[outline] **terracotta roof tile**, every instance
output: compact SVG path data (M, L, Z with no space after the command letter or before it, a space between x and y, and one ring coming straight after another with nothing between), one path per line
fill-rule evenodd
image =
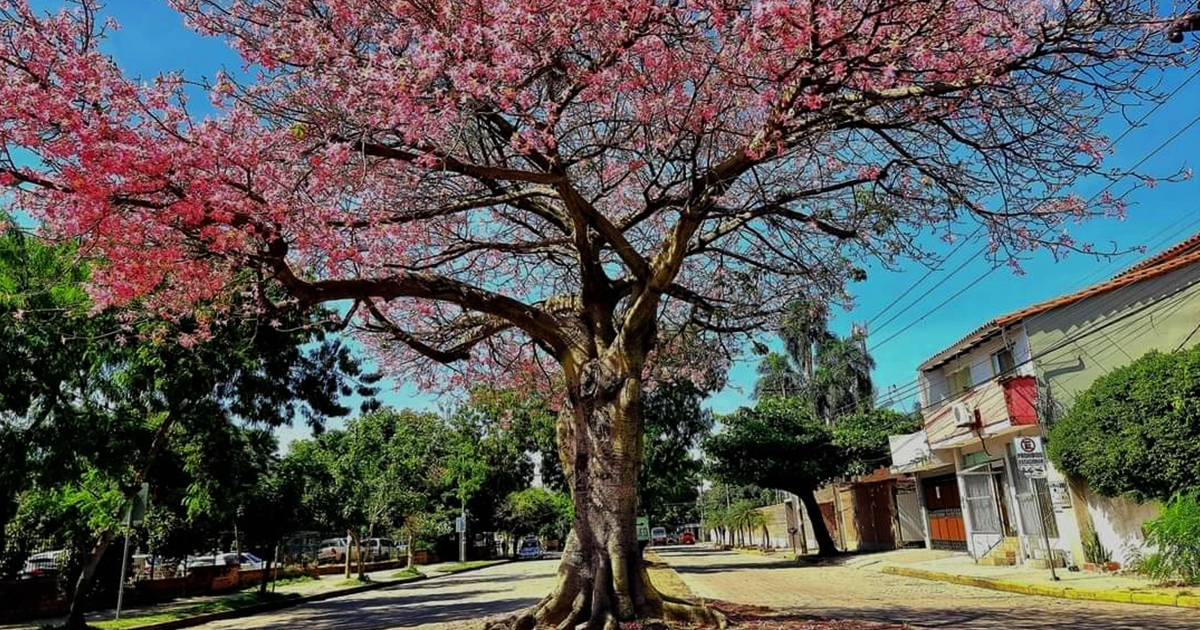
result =
M1162 275L1191 264L1200 262L1200 232L1186 240L1122 272L1106 281L1081 290L1003 315L987 322L945 349L930 357L917 368L922 371L930 370L979 344L1008 327L1014 325L1031 316L1072 304L1091 297L1151 278Z

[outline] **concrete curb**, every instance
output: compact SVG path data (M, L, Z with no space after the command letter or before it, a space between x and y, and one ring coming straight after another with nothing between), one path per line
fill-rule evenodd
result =
M1168 593L1110 590L1075 589L1070 587L1060 586L1029 584L1006 580L960 575L896 566L885 566L881 572L888 574L956 584L986 589L1013 593L1079 600L1106 601L1124 603L1200 609L1200 596L1186 595L1179 595Z
M497 563L461 569L456 571L440 572L434 576L423 575L415 577L369 583L360 586L338 589L265 603L232 610L206 614L153 624L137 626L130 630L171 630L192 627L215 621L234 619L285 609L303 604L375 590L399 586L415 582L479 570L505 564L512 561L507 560Z

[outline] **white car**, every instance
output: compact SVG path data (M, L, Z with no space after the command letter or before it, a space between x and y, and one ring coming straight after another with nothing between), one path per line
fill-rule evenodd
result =
M394 548L393 542L389 539L379 538L371 538L363 541L365 558L370 561L381 560L386 560L390 558L393 552Z
M219 559L225 565L239 565L240 569L247 570L261 569L265 567L264 561L260 558L250 553L244 552L240 554L240 561L236 553L228 553L220 554Z
M22 570L19 574L19 578L24 579L51 576L57 573L62 567L66 560L66 550L54 550L31 555L25 563Z
M317 557L318 564L325 563L336 563L344 560L347 552L347 544L345 538L334 538L321 541L318 546Z

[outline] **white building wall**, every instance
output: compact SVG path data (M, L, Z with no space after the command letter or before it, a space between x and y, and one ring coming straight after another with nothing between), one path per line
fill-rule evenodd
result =
M1153 550L1146 545L1142 529L1145 522L1156 518L1159 514L1161 507L1157 502L1139 504L1123 498L1111 498L1099 496L1085 487L1083 491L1087 509L1100 542L1112 554L1112 559L1121 563L1123 567L1128 567L1140 556L1148 555ZM1077 562L1083 562L1084 558L1078 558Z

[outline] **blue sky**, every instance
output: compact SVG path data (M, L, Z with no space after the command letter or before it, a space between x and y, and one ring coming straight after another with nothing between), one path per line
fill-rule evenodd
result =
M1005 312L1073 290L1107 276L1141 258L1137 253L1112 262L1076 254L1056 262L1045 252L1026 262L1024 276L1016 277L1006 267L998 270L948 305L925 314L937 304L984 273L991 265L977 256L980 247L968 245L946 264L947 269L934 274L901 303L901 308L968 258L975 257L962 271L951 276L942 287L889 325L871 330L870 340L878 367L875 378L881 391L913 381L917 364L983 322ZM191 78L212 77L219 68L238 69L241 61L219 40L202 38L183 27L181 18L162 1L112 0L106 10L122 24L121 30L113 35L107 47L126 71L149 79L161 71L180 70ZM1120 247L1147 246L1154 252L1200 230L1200 182L1195 180L1134 191L1128 198L1131 205L1126 221L1104 220L1087 223L1071 230L1078 241L1091 242L1101 247L1115 243ZM1109 163L1114 166L1131 166L1193 119L1200 101L1200 79L1196 79L1146 121L1146 126L1129 134L1118 146ZM847 333L852 322L869 320L925 272L924 267L913 267L897 273L872 270L867 281L851 287L858 300L853 311L836 313L832 324L839 333ZM1196 167L1200 130L1197 123L1141 168L1147 172L1166 175L1184 167ZM747 403L754 376L753 362L743 362L731 370L730 385L708 402L715 411L726 412ZM404 406L434 406L438 401L407 386L387 394L387 403ZM1108 122L1105 131L1114 138L1126 130L1126 123L1119 119ZM1191 72L1169 73L1163 82L1170 90ZM1082 184L1076 191L1086 198L1100 189L1101 183ZM284 431L285 441L305 433L303 426ZM1134 183L1127 180L1112 188L1121 193ZM906 331L880 346L880 342L911 324ZM1128 113L1135 120L1143 112L1135 109Z

